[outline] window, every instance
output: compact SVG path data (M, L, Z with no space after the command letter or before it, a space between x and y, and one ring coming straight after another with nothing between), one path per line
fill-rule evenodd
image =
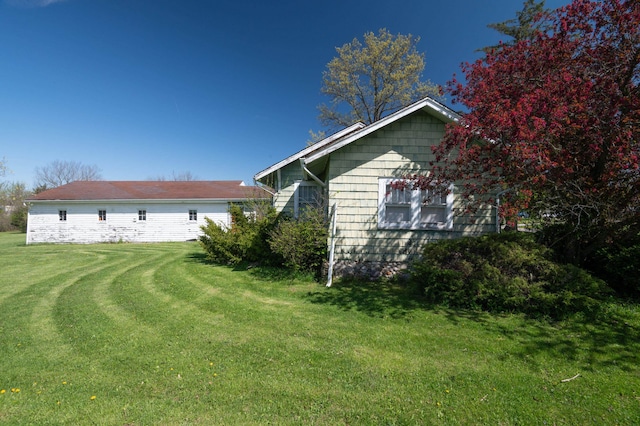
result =
M295 217L298 217L300 213L306 208L316 208L322 206L322 188L313 182L301 181L296 186L294 198L294 213Z
M138 213L138 220L141 221L146 221L146 214L147 214L146 210L139 210Z
M192 221L197 221L197 210L189 210L189 220Z
M440 190L432 189L423 190L401 189L393 187L394 179L387 179L381 178L379 182L379 194L378 227L384 229L426 229L449 230L453 228L453 219L452 208L453 200L452 187Z
M59 221L67 221L67 211L65 210L59 210Z

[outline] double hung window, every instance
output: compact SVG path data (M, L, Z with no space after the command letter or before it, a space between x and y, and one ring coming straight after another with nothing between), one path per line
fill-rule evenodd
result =
M192 221L197 221L197 210L189 210L189 220Z
M106 214L106 210L98 210L98 220L102 222L105 221L106 221L107 216Z
M294 213L295 217L299 216L301 212L308 208L318 208L322 206L322 188L314 182L301 181L296 186L294 198Z
M378 227L382 229L412 229L417 230L422 229L449 230L453 229L453 216L452 212L453 198L452 187L442 188L434 186L428 189L415 189L394 185L397 179L381 178L379 182L378 209Z
M64 222L68 221L67 220L67 211L65 210L59 210L59 221Z

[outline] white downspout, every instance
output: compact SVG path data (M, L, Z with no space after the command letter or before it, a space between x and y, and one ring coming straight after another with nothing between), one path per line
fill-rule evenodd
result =
M300 163L301 167L305 173L309 176L316 182L324 188L326 188L326 184L316 176L306 167L305 160L304 158L300 158Z
M331 218L331 232L330 236L331 240L330 247L329 259L328 272L328 278L326 286L330 288L332 284L334 261L335 243L337 215L337 205L335 202L332 207Z

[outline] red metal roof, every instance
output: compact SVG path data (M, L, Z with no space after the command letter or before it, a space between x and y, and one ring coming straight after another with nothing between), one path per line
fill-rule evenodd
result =
M266 191L254 186L246 186L239 181L77 181L48 190L42 192L31 197L25 201L84 200L187 200L202 199L237 200L255 198L266 198L270 196Z

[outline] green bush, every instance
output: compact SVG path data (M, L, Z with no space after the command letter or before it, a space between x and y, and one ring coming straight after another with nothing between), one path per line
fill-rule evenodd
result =
M207 224L201 227L203 233L198 240L207 254L207 258L214 263L234 265L244 261L249 262L258 262L262 264L274 264L282 260L275 258L268 245L267 238L277 221L275 210L271 208L258 216L245 213L241 206L233 205L229 208L232 219L232 227L228 228L217 224L209 218L205 218Z
M421 260L415 263L410 270L410 283L432 303L458 308L480 309L492 312L522 312L532 316L542 316L557 318L580 311L591 312L597 309L599 302L608 292L607 284L573 265L555 263L552 259L552 251L534 241L534 237L526 233L508 232L473 238L465 238L454 240L446 240L428 244L424 247Z
M301 214L299 218L295 219L290 218L279 222L271 233L268 241L272 251L283 258L285 266L297 271L312 272L319 276L327 254L328 225L326 217L322 208L307 208Z
M625 244L613 244L608 247L604 247L599 250L591 261L590 269L597 275L606 281L619 294L627 297L640 298L640 240L640 234L635 241L630 241Z

